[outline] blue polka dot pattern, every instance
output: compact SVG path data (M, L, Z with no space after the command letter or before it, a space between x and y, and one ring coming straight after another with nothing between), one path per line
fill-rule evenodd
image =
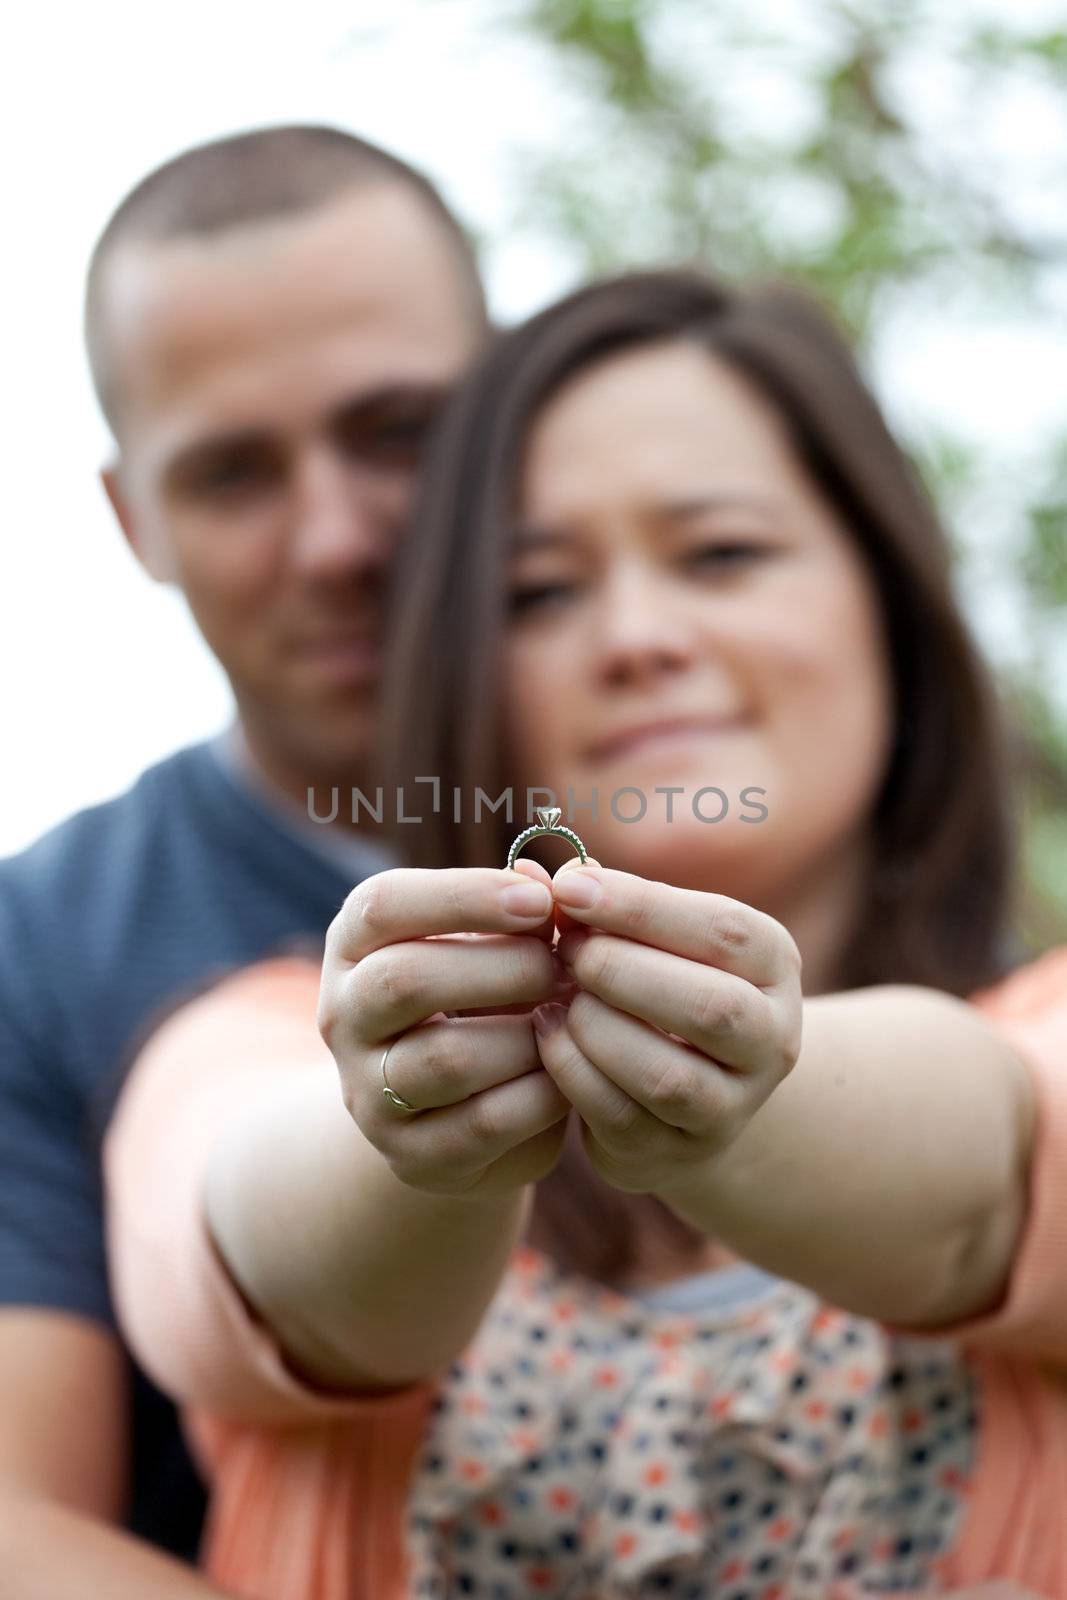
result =
M975 1373L952 1345L894 1336L878 1325L827 1306L799 1287L780 1281L754 1303L679 1315L563 1272L538 1250L517 1250L476 1338L442 1385L412 1482L407 1529L413 1597L447 1600L458 1594L497 1600L638 1600L658 1594L700 1600L825 1600L835 1580L852 1578L873 1591L936 1587L936 1563L958 1538L966 1512L978 1417Z

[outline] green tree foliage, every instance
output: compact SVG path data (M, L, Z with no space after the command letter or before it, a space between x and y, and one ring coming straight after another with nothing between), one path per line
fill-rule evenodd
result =
M540 50L559 90L552 130L518 158L513 192L522 199L515 226L559 242L581 274L664 260L702 263L728 276L785 275L811 286L871 359L912 315L936 319L941 309L970 323L1062 328L1067 297L1067 31L1026 28L1010 13L952 0L806 0L750 0L742 7L708 0L514 0L497 18ZM1067 375L1064 370L1060 409L1023 455L1003 459L942 416L896 423L953 531L963 593L981 627L984 610L1007 607L1013 620L990 644L1023 731L1021 770L1028 879L1023 936L1035 948L1067 931ZM1020 150L1016 134L1023 123L1048 134ZM991 407L997 404L998 373L989 371Z

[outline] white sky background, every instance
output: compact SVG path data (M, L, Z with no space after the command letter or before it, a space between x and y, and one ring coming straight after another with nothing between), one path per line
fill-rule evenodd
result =
M572 282L573 264L559 249L501 236L517 210L508 183L508 156L552 137L555 84L538 53L506 32L485 29L503 9L479 0L312 0L276 11L241 0L184 0L183 4L70 3L20 9L7 23L0 111L4 212L2 320L4 485L0 581L0 672L4 760L0 775L0 855L19 848L70 811L121 790L148 762L223 725L231 703L225 681L192 627L180 597L144 579L129 555L96 480L109 443L89 385L80 338L84 271L96 235L120 197L150 168L194 142L262 123L295 120L330 121L376 139L424 167L488 244L484 257L494 311L505 321L530 311ZM969 326L938 306L885 342L874 376L895 420L910 427L940 417L982 443L1007 472L1023 472L1032 442L1067 421L1067 309L1058 326ZM980 632L999 660L1025 651L1027 631L1014 597L987 590L970 598ZM1056 136L1045 107L1023 103L1004 112L996 137L1011 151ZM1063 7L1043 0L1012 0L1013 21L1047 24ZM944 83L916 83L935 118ZM998 0L968 0L966 9L1004 18Z

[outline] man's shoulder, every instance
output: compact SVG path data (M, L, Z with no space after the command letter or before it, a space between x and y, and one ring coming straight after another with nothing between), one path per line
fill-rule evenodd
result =
M63 908L69 913L79 899L103 875L113 883L121 876L123 864L132 865L139 852L154 844L157 848L171 831L188 823L197 775L212 758L205 742L184 747L145 769L125 791L109 799L84 808L55 825L23 849L0 860L0 907L17 916L32 917L36 909Z

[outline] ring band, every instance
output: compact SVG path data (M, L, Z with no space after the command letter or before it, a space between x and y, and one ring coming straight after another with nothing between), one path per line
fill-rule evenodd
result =
M517 836L510 848L507 861L507 868L511 869L519 853L535 838L546 835L558 836L566 840L577 853L583 865L588 859L588 853L582 841L574 831L560 823L561 811L559 807L538 807L537 812L538 824L529 827Z
M381 1062L381 1072L383 1083L383 1094L392 1106L405 1112L414 1112L417 1108L394 1091L388 1084L385 1071L387 1057L395 1042L395 1039L384 1051Z

